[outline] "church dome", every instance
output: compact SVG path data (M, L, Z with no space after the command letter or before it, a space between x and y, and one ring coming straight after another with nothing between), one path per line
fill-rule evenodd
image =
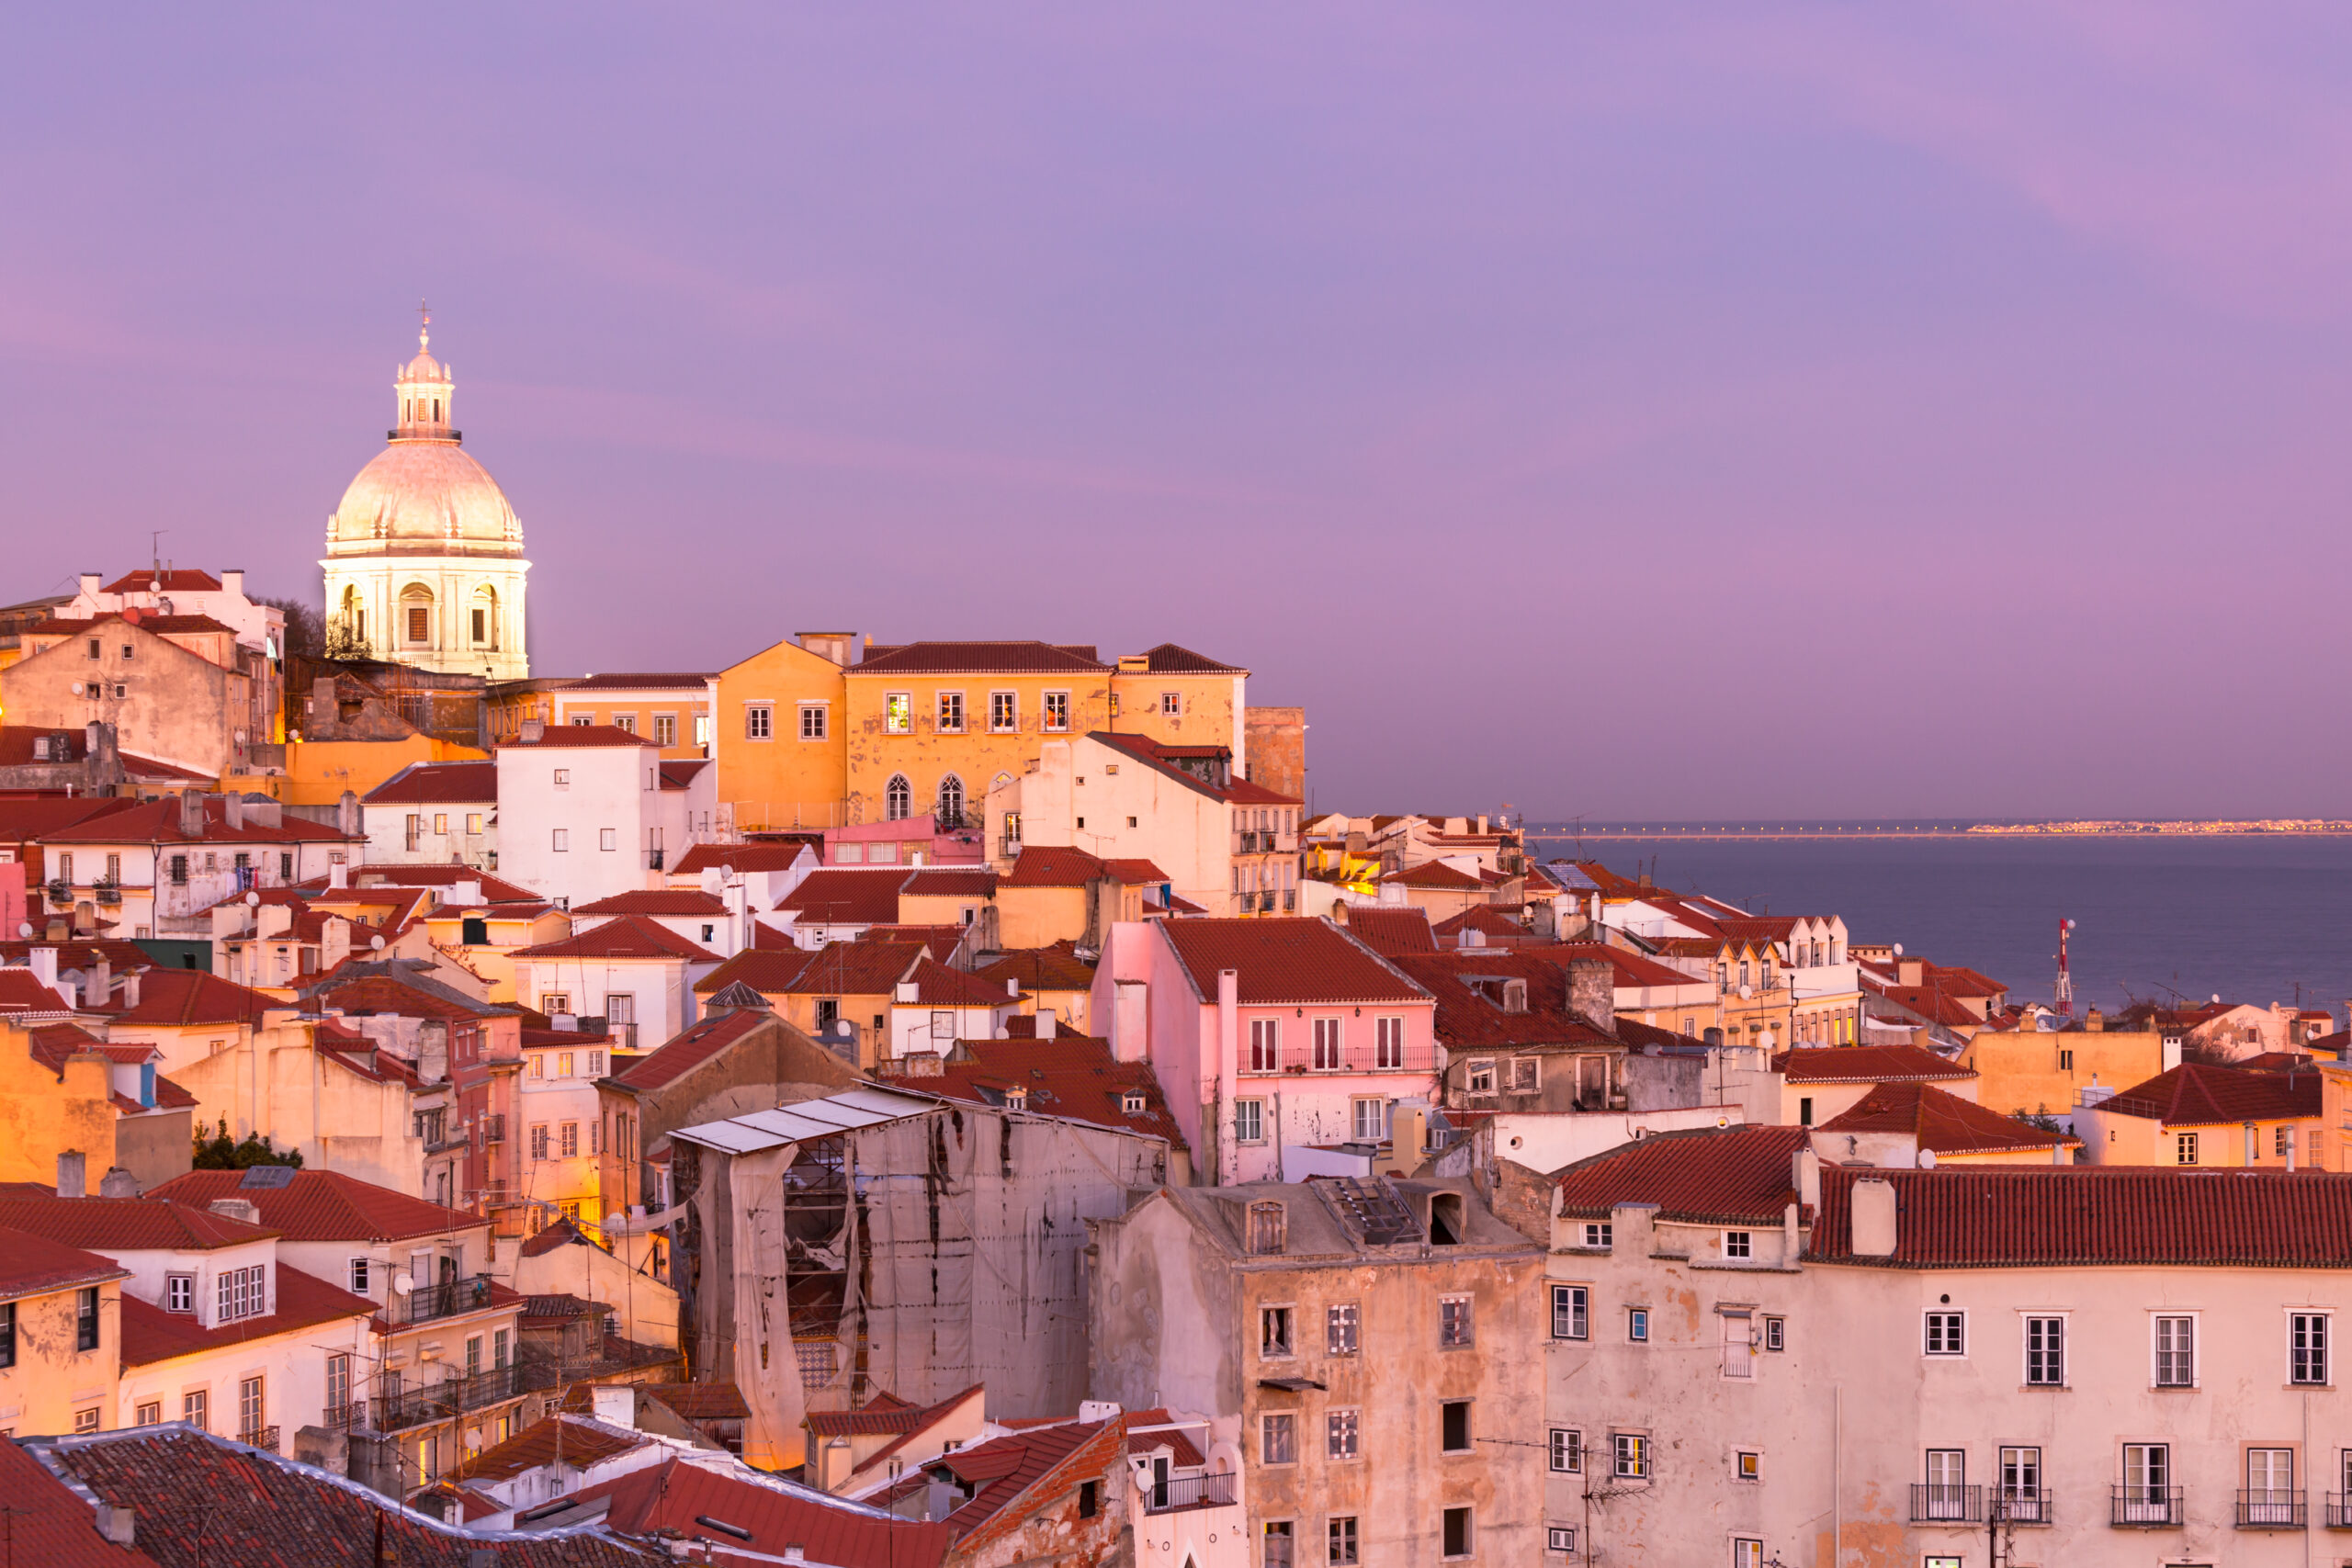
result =
M500 488L481 465L460 448L461 436L453 424L454 370L429 354L429 313L414 357L395 371L396 411L388 447L370 461L353 480L329 522L328 545L330 555L410 554L520 556L523 544L519 521Z

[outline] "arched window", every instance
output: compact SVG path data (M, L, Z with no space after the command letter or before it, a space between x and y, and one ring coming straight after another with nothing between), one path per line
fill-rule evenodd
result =
M402 644L413 647L428 647L434 644L434 615L432 594L423 584L413 584L402 592L401 605L401 624L398 634Z
M951 773L943 777L938 787L935 818L936 826L942 829L951 829L962 827L964 822L965 787L958 775Z
M888 820L905 820L910 814L911 791L910 784L903 774L893 774L884 787L886 817Z

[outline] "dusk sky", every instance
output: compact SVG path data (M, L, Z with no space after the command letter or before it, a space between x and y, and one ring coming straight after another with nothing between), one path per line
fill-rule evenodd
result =
M468 441L520 513L530 550L534 672L716 669L797 630L1097 642L1105 658L1170 639L1250 668L1253 701L1306 705L1316 807L1478 811L1510 800L1536 818L2349 814L2346 585L2352 555L2352 10L2131 5L1802 7L1011 6L952 8L550 6L43 7L15 13L0 75L1 601L146 561L246 569L257 589L316 600L325 517L382 438L425 296Z

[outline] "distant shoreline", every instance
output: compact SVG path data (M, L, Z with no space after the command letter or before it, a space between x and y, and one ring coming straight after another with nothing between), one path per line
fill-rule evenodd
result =
M1588 824L1578 827L1547 825L1526 828L1526 838L1536 840L1570 840L1580 839L1663 840L1756 840L1965 839L1996 837L2086 838L2325 838L2352 836L2352 821L2308 819L2263 819L2259 820L2088 820L2018 823L1957 821L1945 824L1727 824L1717 826L1685 824Z

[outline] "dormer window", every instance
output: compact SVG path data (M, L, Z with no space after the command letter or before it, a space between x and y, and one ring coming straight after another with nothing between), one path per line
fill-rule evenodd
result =
M1250 1203L1248 1210L1247 1250L1252 1256L1280 1255L1283 1251L1286 1227L1284 1204L1278 1201L1261 1201Z
M1496 1077L1494 1062L1490 1059L1475 1059L1467 1064L1465 1074L1465 1087L1468 1093L1475 1095L1491 1094L1495 1091Z
M1027 1089L1017 1086L1007 1089L1003 1093L1003 1102L1006 1109L1013 1111L1024 1111L1027 1103Z
M1123 1094L1121 1104L1122 1113L1129 1116L1141 1115L1146 1111L1146 1096L1139 1090L1128 1090Z

